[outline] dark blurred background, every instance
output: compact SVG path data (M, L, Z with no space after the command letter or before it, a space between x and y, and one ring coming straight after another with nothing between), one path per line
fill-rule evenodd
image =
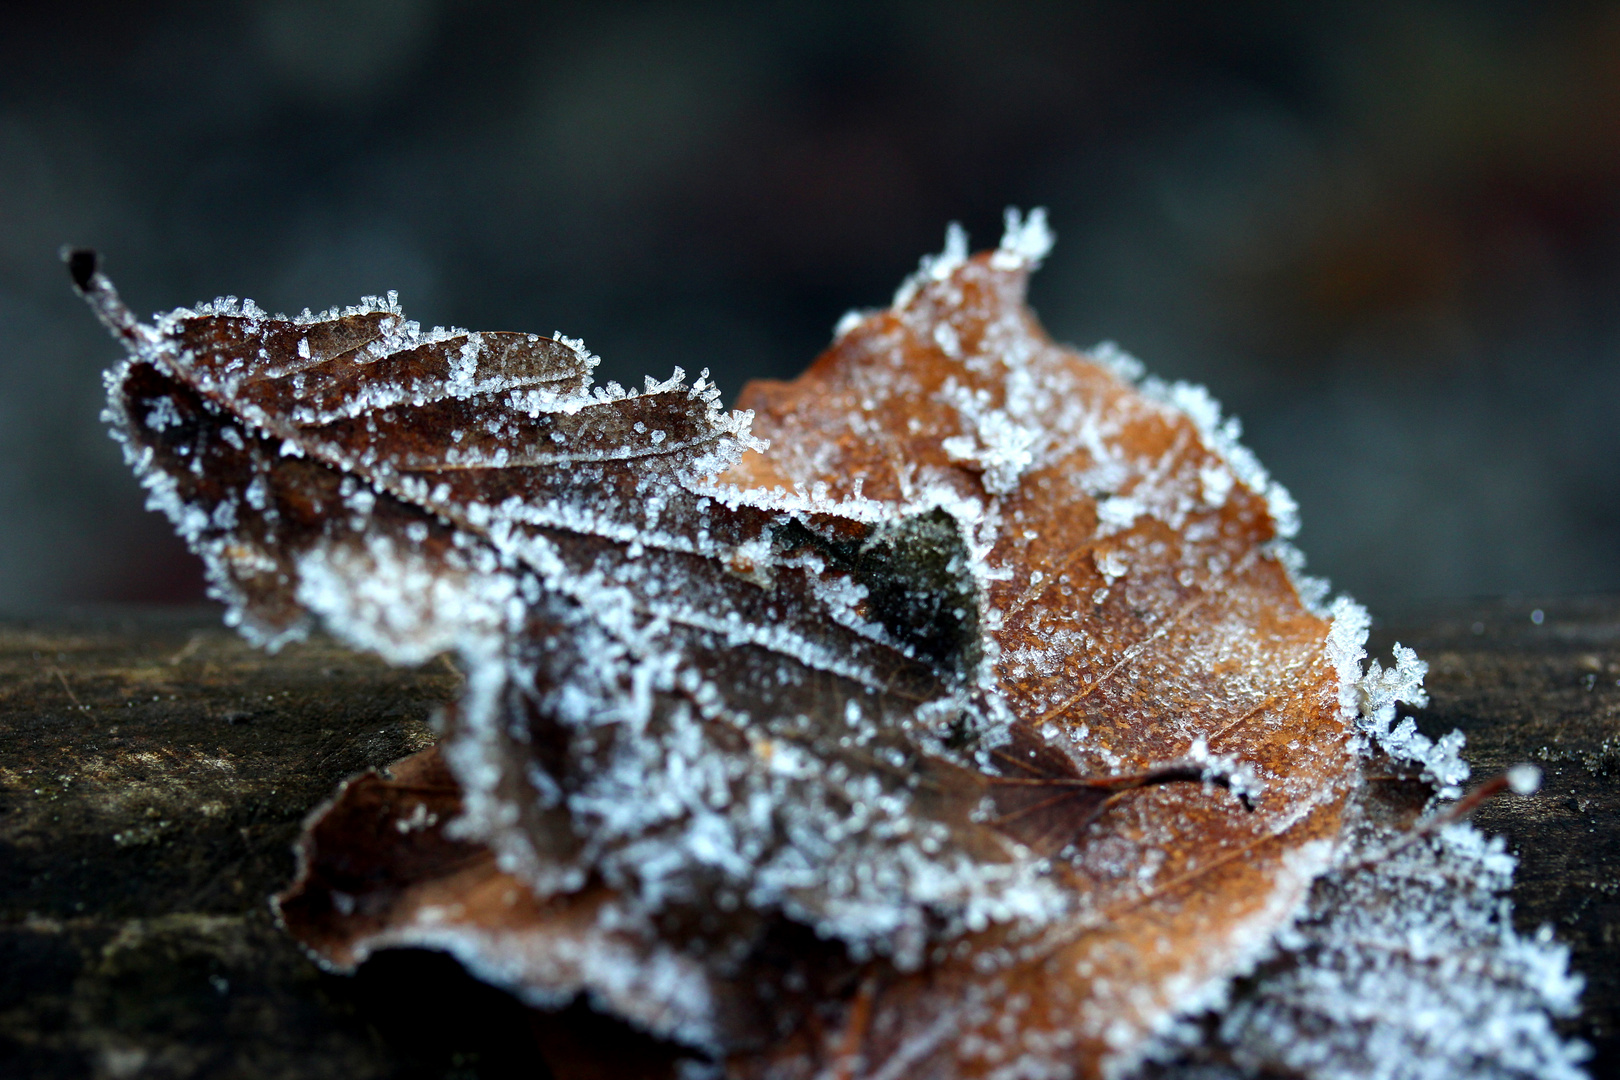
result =
M1160 375L1202 382L1246 423L1246 440L1301 502L1309 567L1376 606L1465 594L1577 592L1620 587L1620 13L1615 3L927 3L531 4L426 0L264 0L233 4L168 2L0 6L0 608L84 601L187 601L202 595L199 569L143 499L98 420L101 372L119 352L71 292L54 253L62 242L97 246L128 301L142 314L231 292L275 309L321 308L394 287L420 322L576 334L604 357L603 379L711 368L730 397L751 375L791 376L822 348L845 309L881 305L953 218L993 245L1005 205L1048 206L1059 241L1031 296L1054 336L1083 346L1112 338Z

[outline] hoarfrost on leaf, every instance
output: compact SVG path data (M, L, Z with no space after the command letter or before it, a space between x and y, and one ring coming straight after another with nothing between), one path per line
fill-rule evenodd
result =
M1461 794L1460 784L1469 778L1470 768L1460 755L1465 739L1461 732L1454 730L1435 742L1420 732L1410 716L1396 722L1398 704L1421 708L1429 703L1423 684L1429 666L1413 650L1397 643L1393 647L1394 666L1386 669L1374 658L1362 669L1370 620L1365 610L1345 597L1334 603L1328 649L1340 677L1339 697L1341 712L1367 746L1375 746L1398 762L1409 762L1420 766L1422 778L1436 785L1442 798L1455 798Z
M1175 1031L1154 1053L1185 1062L1231 1062L1241 1075L1304 1074L1329 1080L1358 1080L1371 1076L1418 1080L1442 1080L1462 1076L1499 1080L1582 1080L1586 1047L1560 1036L1553 1020L1575 1015L1583 980L1568 971L1568 948L1554 943L1547 928L1527 938L1515 930L1502 895L1511 883L1514 861L1499 838L1487 838L1464 822L1391 852L1383 848L1385 832L1362 820L1352 831L1344 869L1321 878L1298 922L1284 934L1247 989L1223 1011Z
M1048 224L1045 208L1035 208L1026 217L1014 208L1008 208L1005 214L1005 230L998 247L991 257L990 264L994 269L1008 271L1037 268L1052 248L1055 238Z
M999 248L973 257L958 227L882 310L844 319L833 346L793 383L752 383L729 412L706 377L647 380L639 393L592 383L597 359L573 338L435 328L425 332L390 297L287 320L231 298L139 323L83 259L74 280L130 354L109 376L108 421L153 500L202 558L229 621L271 647L315 625L399 664L452 652L468 676L436 749L349 784L306 834L299 882L281 900L286 925L330 963L347 970L375 948L427 944L547 1008L578 997L745 1077L817 1073L871 1077L1119 1074L1137 1068L1188 1015L1226 997L1232 979L1356 908L1319 908L1323 891L1405 900L1417 850L1368 876L1346 870L1367 796L1361 768L1373 749L1417 764L1445 792L1466 778L1458 735L1430 743L1396 707L1422 704L1423 662L1397 647L1394 667L1364 666L1367 614L1346 599L1326 613L1293 548L1294 508L1202 389L1156 382L1116 349L1087 356L1050 342L1023 302L1027 278L1052 245L1044 212L1010 213ZM1470 1016L1523 1026L1529 1056L1574 1062L1544 1023L1570 985L1552 956L1469 914L1482 964L1543 973L1536 993L1469 999ZM1302 987L1365 961L1296 966ZM1377 1007L1354 980L1339 980L1348 1008ZM1474 860L1505 881L1504 855L1484 849ZM1479 1043L1476 1059L1509 1062L1501 1043ZM1461 1060L1411 1039L1400 1053ZM342 878L356 864L382 867L371 883Z

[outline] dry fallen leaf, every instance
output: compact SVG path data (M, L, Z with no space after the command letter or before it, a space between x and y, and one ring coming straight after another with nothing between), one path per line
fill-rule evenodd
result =
M418 329L391 299L289 320L230 299L137 324L90 262L73 266L79 285L132 354L111 376L110 420L153 498L207 562L213 588L249 636L274 647L314 622L399 664L453 651L468 678L437 749L349 783L306 834L300 879L279 903L287 927L329 965L346 971L383 946L431 944L543 1008L579 998L740 1077L1118 1075L1161 1050L1178 1017L1213 1005L1307 905L1313 883L1354 848L1370 743L1448 786L1464 777L1454 749L1391 726L1396 701L1420 698L1417 660L1363 675L1359 608L1324 609L1287 542L1293 509L1199 389L1141 380L1127 357L1085 355L1050 343L1022 302L1027 277L1050 242L1042 216L1013 217L999 249L969 258L959 232L902 287L891 309L849 318L832 347L798 381L751 385L731 414L704 380L591 387L592 356L570 339Z

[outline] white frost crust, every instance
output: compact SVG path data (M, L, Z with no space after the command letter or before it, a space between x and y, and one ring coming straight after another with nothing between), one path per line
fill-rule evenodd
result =
M833 336L835 341L842 338L876 312L870 309L850 309L843 314L835 325Z
M356 646L374 651L394 665L420 665L441 652L458 651L467 656L487 655L502 633L516 593L515 575L496 565L479 571L468 568L447 568L415 547L400 545L384 534L367 536L363 548L318 546L299 558L296 596L302 607L319 617L332 634Z
M1457 798L1461 793L1460 784L1470 776L1470 768L1460 755L1466 737L1455 729L1436 742L1421 734L1411 716L1394 725L1397 707L1401 702L1420 709L1429 702L1422 685L1429 665L1418 659L1414 651L1397 643L1393 651L1395 666L1386 670L1374 659L1363 669L1370 618L1366 610L1345 596L1333 603L1327 646L1328 657L1339 675L1339 706L1341 719L1360 736L1359 751L1365 754L1375 745L1394 759L1422 766L1422 779L1437 785L1441 798Z
M212 532L214 526L229 524L217 521L200 507L186 503L174 477L154 464L154 451L132 437L138 422L125 410L119 390L135 360L131 356L107 371L103 376L109 398L100 416L147 494L145 508L164 514L187 545L204 561L207 595L226 605L225 623L236 628L253 643L272 652L307 636L312 620L300 617L289 625L271 625L252 617L246 606L246 600L231 571L245 560L266 559L260 552L240 550ZM176 420L172 404L166 398L139 424L160 431ZM143 350L158 351L162 344L150 327L137 323L133 328Z
M1008 207L1004 213L1005 230L998 247L991 257L990 265L997 270L1037 269L1052 248L1056 238L1048 225L1046 209L1037 207L1024 217L1016 207Z
M959 223L951 222L947 228L945 246L941 254L924 256L917 271L907 277L895 293L892 304L895 309L903 308L912 300L920 289L931 282L943 281L968 259L967 234ZM836 335L841 336L857 325L863 316L855 312L849 312L840 321ZM856 321L850 322L851 316L856 316Z
M1287 928L1304 909L1313 884L1332 867L1339 854L1336 843L1318 839L1287 853L1266 904L1229 937L1227 963L1217 975L1196 979L1185 977L1164 989L1167 999L1176 1003L1173 1011L1159 1010L1145 1038L1140 1031L1121 1032L1122 1039L1114 1054L1102 1062L1104 1080L1128 1080L1147 1061L1164 1059L1197 1039L1197 1031L1186 1018L1205 1012L1220 1012L1229 1005L1235 981L1251 975L1275 951L1279 925Z
M1026 216L1016 207L1008 207L1004 212L1005 229L998 247L991 257L991 267L997 270L1037 269L1050 251L1056 239L1049 226L1045 208L1036 207ZM891 305L894 310L905 308L922 288L932 282L942 282L967 261L969 254L967 233L958 222L951 222L947 228L945 246L941 254L924 256L917 271L905 279L895 294ZM869 314L851 311L840 320L834 337L841 337Z
M971 433L944 439L941 446L951 460L973 465L980 472L983 485L991 495L1007 495L1017 490L1021 477L1035 462L1034 448L1042 441L1042 433L1029 423L1015 419L1009 410L992 408L982 391L976 395L953 379L948 380L941 395L956 408Z
M1122 381L1128 384L1135 385L1146 376L1146 365L1139 359L1123 349L1114 341L1106 340L1086 351L1086 355L1106 368Z
M1330 591L1327 580L1304 573L1305 557L1290 541L1299 529L1298 505L1286 488L1272 477L1256 457L1241 441L1242 427L1238 417L1223 417L1220 404L1203 386L1180 381L1168 383L1146 373L1146 365L1111 341L1105 341L1088 350L1087 355L1139 390L1144 396L1185 416L1193 422L1207 448L1226 466L1224 470L1205 469L1200 472L1205 502L1212 506L1221 504L1235 481L1264 498L1278 534L1268 547L1270 555L1283 565L1307 609L1321 618L1330 616L1325 601Z
M1235 417L1223 417L1220 405L1203 386L1179 381L1170 384L1149 375L1141 381L1138 388L1147 397L1173 407L1194 422L1205 444L1222 458L1240 483L1265 498L1269 512L1275 522L1278 536L1286 540L1296 535L1299 527L1297 503L1282 485L1274 480L1250 450L1241 443L1241 422Z
M1278 942L1290 962L1265 978L1219 1020L1219 1039L1244 1071L1297 1073L1328 1080L1446 1080L1450 1078L1582 1080L1586 1047L1560 1037L1550 1019L1575 1015L1584 980L1568 971L1568 948L1554 941L1550 926L1527 938L1514 931L1507 899L1515 862L1500 837L1487 838L1467 823L1448 825L1435 837L1364 862L1352 856L1349 870L1325 878L1304 918Z

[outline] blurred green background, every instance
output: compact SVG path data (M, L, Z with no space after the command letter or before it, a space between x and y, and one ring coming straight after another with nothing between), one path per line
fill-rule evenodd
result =
M711 368L729 397L752 375L791 376L821 349L845 309L880 305L954 218L982 245L997 240L1004 205L1048 206L1059 241L1031 296L1054 336L1084 346L1111 338L1161 375L1202 382L1246 423L1246 440L1301 502L1309 567L1377 607L1464 594L1573 592L1620 588L1620 6L1588 3L857 3L530 4L431 0L264 0L229 4L164 2L0 5L0 608L111 600L188 601L202 596L198 566L152 513L99 423L100 373L119 353L70 291L54 252L64 242L97 246L128 301L144 313L231 292L275 309L321 308L394 287L420 322L581 335L604 358L603 379Z

